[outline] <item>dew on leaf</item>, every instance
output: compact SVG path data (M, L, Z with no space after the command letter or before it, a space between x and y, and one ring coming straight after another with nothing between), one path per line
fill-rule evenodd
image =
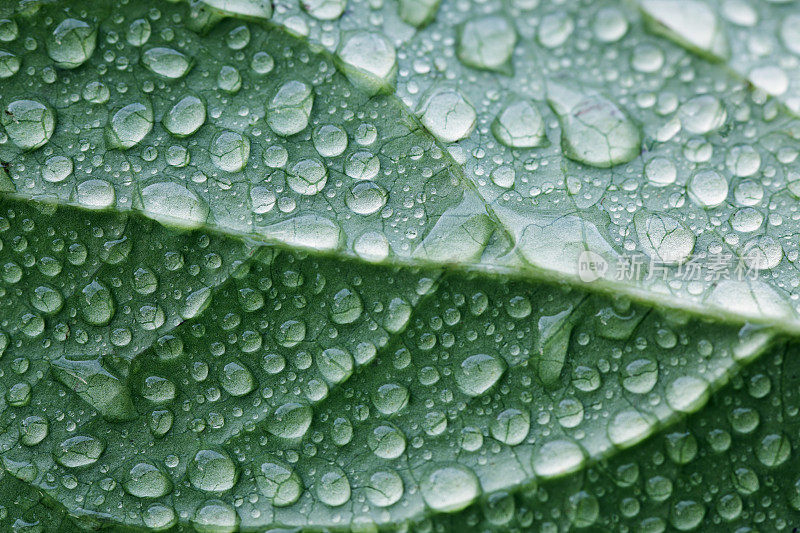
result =
M314 102L314 94L312 88L304 82L293 80L282 84L269 102L267 108L267 123L274 133L281 136L289 136L299 133L307 127Z
M191 62L189 58L182 53L171 48L163 47L156 47L149 49L142 54L142 64L153 73L168 79L178 79L184 77L191 67Z
M396 50L387 37L380 33L369 31L356 31L345 35L342 39L336 53L337 65L353 85L367 94L372 95L379 93L391 93L396 82L397 68Z
M72 18L68 18L59 23L52 31L46 41L47 53L59 68L74 69L85 63L92 55L95 49L97 38L97 30L84 21Z
M33 150L46 144L53 134L56 124L56 115L51 108L40 102L32 100L15 100L8 104L0 115L0 121L8 136L13 143L23 150Z

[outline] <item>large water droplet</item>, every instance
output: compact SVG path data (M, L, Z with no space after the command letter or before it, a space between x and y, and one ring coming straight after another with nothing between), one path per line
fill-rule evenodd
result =
M678 115L684 129L693 134L707 134L720 128L725 122L727 118L727 113L724 107L716 97L709 95L701 95L690 99L681 105L678 111Z
M143 140L146 135L150 132L153 126L153 111L149 104L147 105L138 102L126 105L113 114L106 129L106 138L111 148L124 149L128 149L133 147Z
M314 100L314 94L310 85L300 81L292 80L282 84L267 106L267 123L276 134L282 136L289 136L300 132L307 127Z
M561 476L578 471L583 465L585 460L583 451L578 445L571 441L565 440L552 440L542 445L532 456L532 465L535 473L539 476L545 478L551 478Z
M650 29L655 33L665 36L680 45L690 50L713 60L725 60L729 55L729 50L725 30L711 7L703 1L697 0L643 0L639 4L647 17Z
M274 461L268 461L261 464L259 469L255 475L255 481L261 493L271 499L273 505L277 507L284 507L294 503L301 497L303 490L303 485L302 481L298 475L292 468L282 462Z
M141 498L159 498L171 492L172 488L172 484L169 478L159 469L152 464L151 463L138 463L131 468L123 484L126 491L132 495Z
M239 530L240 519L235 509L229 504L220 500L207 500L203 505L196 510L192 518L192 527L198 533L233 533ZM202 0L206 2L218 2L221 0Z
M310 406L294 402L290 402L280 406L276 409L268 423L267 428L270 433L278 437L289 439L295 439L303 437L312 423L313 412Z
M197 131L206 121L206 107L203 101L197 97L189 95L183 98L176 103L164 116L162 122L166 130L178 137L183 137L191 135Z
M703 207L710 208L715 207L723 203L727 197L728 193L728 183L724 176L713 170L704 170L694 174L687 185L687 190L692 201Z
M340 226L335 221L313 214L307 214L294 217L259 229L260 233L268 238L274 239L290 246L296 246L319 250L334 250L338 248L342 237Z
M248 138L237 132L224 130L216 134L212 140L209 150L210 157L214 165L221 170L228 172L240 172L245 166L249 158L250 150L250 142Z
M454 463L434 467L423 477L420 483L420 491L426 504L435 511L447 513L454 513L467 507L479 496L481 489L478 479L474 472L466 466Z
M114 315L115 310L115 306L111 291L103 284L98 281L93 281L82 289L80 301L82 314L85 320L91 325L100 326L108 324Z
M655 260L667 264L680 264L686 261L693 252L696 236L679 221L666 215L640 212L633 218L640 244L645 253Z
M287 175L287 182L290 188L297 193L302 195L313 196L322 190L327 182L328 176L328 172L327 168L323 162L317 159L309 158L300 161L293 165L290 171Z
M124 382L106 370L98 360L74 360L62 357L51 362L51 368L55 377L108 420L130 420L138 415L134 409L130 391Z
M509 61L512 55L517 39L516 29L506 17L498 15L491 15L470 19L460 27L457 54L461 62L473 68L510 73Z
M368 484L364 488L367 497L372 504L381 507L387 507L399 501L403 494L404 488L402 478L394 470L380 470L375 472L370 476Z
M75 468L87 466L96 462L103 453L105 446L101 441L91 436L79 435L67 439L61 442L56 448L54 452L54 457L57 462L62 465L69 468Z
M188 475L190 483L195 489L207 492L223 492L232 488L238 478L238 472L233 461L226 453L208 449L204 449L197 452L188 466Z
M13 143L23 150L30 150L38 148L46 144L53 134L56 122L56 118L52 109L42 103L31 100L17 100L10 103L0 115L0 122Z
M467 358L456 368L454 373L457 385L461 391L470 396L480 396L488 390L498 381L505 371L507 365L503 359L498 357L486 354L476 354Z
M90 58L94 51L97 39L97 30L82 20L69 18L59 23L46 40L47 53L59 68L72 69L80 66Z
M316 486L316 493L319 500L326 505L333 507L337 507L346 503L350 498L351 492L351 488L349 480L341 469L335 466L327 466L322 470L318 476Z
M337 50L337 65L351 82L355 86L370 95L382 92L389 93L393 92L396 80L397 68L396 52L392 43L381 33L370 31L357 31L344 35Z
M592 90L581 90L563 83L549 82L548 87L548 101L553 110L558 116L562 128L561 143L565 155L571 159L590 166L605 168L631 161L639 155L641 146L641 134L638 128L621 108L607 98Z
M513 148L529 148L541 146L545 139L545 126L543 118L538 108L531 102L527 100L516 100L506 105L498 114L491 126L492 132L497 140L504 145Z
M224 390L233 396L237 397L249 394L255 387L255 378L248 368L238 361L233 361L226 364L223 368L220 375L220 383Z
M386 204L388 197L387 191L381 186L370 181L364 181L355 184L348 192L345 198L345 202L348 208L353 212L357 214L366 216L377 212Z
M166 224L186 228L198 227L206 221L209 211L208 206L192 192L176 182L161 182L148 185L141 192L142 210L146 215Z
M453 88L447 87L436 87L428 92L421 101L417 110L423 125L439 140L443 142L453 142L461 140L469 136L476 124L477 114L474 107L464 97L460 92Z
M177 79L186 75L191 65L190 59L180 52L171 48L161 47L148 49L143 55L141 60L143 64L147 69L156 74L171 79Z

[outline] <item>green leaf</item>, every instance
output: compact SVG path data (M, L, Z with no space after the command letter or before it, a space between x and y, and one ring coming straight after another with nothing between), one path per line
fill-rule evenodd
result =
M629 2L410 2L213 0L81 3L34 0L0 5L0 525L12 531L131 530L261 531L276 529L449 531L785 529L798 521L795 373L797 221L797 62L792 5L676 0Z

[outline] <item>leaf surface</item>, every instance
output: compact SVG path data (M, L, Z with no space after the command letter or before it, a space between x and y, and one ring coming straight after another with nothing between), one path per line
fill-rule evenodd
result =
M796 472L786 468L794 448L793 335L799 328L795 305L797 109L791 4L659 0L635 3L442 2L286 2L195 0L188 2L25 2L0 6L0 161L0 440L2 524L14 531L122 528L133 530L434 530L705 529L713 527L787 527L797 518Z

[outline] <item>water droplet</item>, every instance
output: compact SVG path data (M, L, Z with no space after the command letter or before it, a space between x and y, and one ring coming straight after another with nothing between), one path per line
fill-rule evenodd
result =
M0 115L0 121L11 141L20 148L24 150L31 150L41 147L49 141L55 129L56 118L52 109L42 103L31 100L17 100L10 103Z
M317 498L326 505L333 507L337 507L343 505L350 499L351 491L350 482L342 470L335 466L327 466L319 474L315 489L316 489Z
M388 197L387 191L382 187L370 181L362 181L354 185L348 192L345 198L345 203L350 210L357 214L366 216L377 212L386 204Z
M800 14L792 13L783 18L779 33L784 46L793 53L800 56Z
M404 491L404 487L402 479L395 471L389 470L380 470L375 472L370 476L369 481L364 488L367 497L370 503L379 507L388 507L399 501L402 496Z
M41 285L34 289L31 296L31 305L44 314L53 314L60 310L64 301L62 294L57 290L49 286Z
M54 452L54 458L60 464L68 468L76 468L90 465L96 462L100 458L106 446L99 440L91 436L79 435L67 439L61 442L56 448Z
M477 116L475 109L456 89L448 87L439 87L431 90L422 99L417 110L423 125L441 142L453 142L461 140L469 136L475 127Z
M228 65L224 65L220 70L217 77L217 85L220 90L229 93L234 94L240 90L242 83L241 75L235 67Z
M373 395L373 403L378 410L385 415L392 415L398 412L407 406L410 394L406 387L393 383L380 385Z
M136 102L126 105L113 114L106 129L106 139L111 148L126 150L138 145L151 130L153 126L153 112L151 106Z
M102 209L114 205L116 198L116 194L112 185L105 180L95 179L91 179L79 183L76 189L76 199L79 204L87 208L94 209Z
M229 31L225 39L228 47L233 50L240 50L244 48L249 44L251 37L251 33L249 29L246 25L241 25Z
M69 18L59 23L46 40L46 46L48 54L58 67L66 69L77 68L88 60L93 54L97 39L97 30L82 20Z
M764 215L757 209L749 207L748 207L735 211L731 220L731 226L736 232L747 233L754 232L760 228L764 219Z
M462 25L459 31L459 35L457 52L459 60L466 65L478 69L503 72L509 74L510 70L509 62L514 50L517 39L516 29L506 17L498 15L490 15L470 19Z
M593 167L605 168L629 162L639 155L641 146L641 134L638 128L620 107L595 91L578 89L563 83L549 82L547 87L549 104L558 117L562 128L561 142L564 153L568 158Z
M295 439L303 437L312 423L313 412L310 406L294 402L290 402L280 406L276 409L268 423L267 428L270 433L280 438Z
M100 326L108 324L113 316L115 311L114 301L110 290L104 285L97 281L93 281L82 289L80 302L83 317L88 323L96 326Z
M375 427L368 435L367 439L368 445L374 454L378 457L384 459L394 459L400 457L406 449L406 440L404 435L399 429L392 425L388 424L382 424Z
M326 185L328 178L328 172L327 168L323 162L317 159L309 158L300 161L293 165L290 171L287 175L287 182L290 188L297 193L302 195L313 196L322 190Z
M710 208L715 207L723 203L727 197L728 193L728 183L724 176L713 170L703 170L693 175L687 186L687 190L692 201L703 207Z
M723 60L728 58L729 50L725 30L718 20L716 15L709 5L699 0L644 0L639 4L648 20L648 27L655 33L665 36L680 45L703 56L715 60Z
M681 264L687 260L693 251L696 237L693 233L680 222L673 218L662 214L648 214L640 211L634 218L634 222L641 247L648 256L660 262L667 264Z
M314 94L310 86L300 81L292 80L282 84L267 106L267 120L268 124L275 134L282 136L289 136L300 132L307 127L314 100Z
M697 502L690 500L683 500L675 503L672 507L670 515L670 522L678 531L687 531L692 530L699 526L703 519L706 511L704 506Z
M165 114L162 122L166 130L177 137L183 137L191 135L197 131L206 121L206 107L202 100L192 95L184 97L180 100Z
M142 64L150 71L160 76L170 79L175 79L182 78L189 70L191 66L191 62L189 58L182 53L171 48L161 47L148 49L142 56Z
M761 463L766 467L773 468L785 463L789 458L792 448L789 438L783 434L772 433L763 437L756 448L756 455Z
M455 380L460 390L464 393L470 396L479 396L483 394L493 386L498 381L505 371L507 366L504 360L498 357L485 354L476 354L465 359L455 370Z
M142 204L142 210L146 215L164 223L175 226L188 228L201 226L206 220L209 212L207 205L192 192L181 185L173 182L162 182L146 186L141 192Z
M543 118L538 108L531 102L527 100L516 100L506 105L498 114L491 126L492 132L497 140L504 145L513 148L531 148L541 146L545 140L545 126Z
M370 152L364 151L358 151L351 154L346 160L344 169L346 174L350 177L357 180L372 180L377 176L380 170L380 161L378 157Z
M142 46L147 43L152 33L152 29L150 24L147 19L141 18L131 22L126 33L126 38L129 44L133 46Z
M16 74L21 66L21 61L18 56L6 51L0 50L0 79L10 78Z
M154 503L142 512L142 519L145 526L155 531L161 531L170 529L177 524L177 517L175 511L171 508L159 503Z
M74 167L72 159L64 156L52 156L46 160L42 168L42 177L45 181L53 183L61 182L72 174Z
M340 127L336 125L328 124L315 128L312 137L315 148L321 157L335 157L343 153L347 147L348 143L347 133Z
M532 464L535 474L544 478L551 478L561 476L578 471L584 464L584 454L582 450L578 445L571 441L563 440L552 440L542 445L532 456Z
M304 10L313 17L319 20L334 20L340 17L344 11L347 3L346 0L304 0L301 4Z
M266 52L261 51L254 54L251 61L251 67L254 72L261 75L265 75L272 71L274 67L274 60L272 56Z
M226 364L221 371L219 381L224 390L236 397L243 396L251 392L255 386L255 380L251 372L244 365L237 361L233 361Z
M709 386L707 382L701 378L693 376L680 376L669 384L666 391L666 399L668 404L677 411L688 413L694 412L705 404L709 395Z
M255 481L261 493L271 499L272 504L278 507L283 507L288 506L294 503L299 499L303 492L304 487L301 479L293 469L284 463L272 460L267 462L262 463L258 471L255 475Z
M191 484L195 489L207 492L223 492L232 488L238 478L238 472L233 461L226 453L213 450L203 449L196 453L188 467L188 476Z
M649 359L641 358L628 363L623 369L621 375L623 385L627 391L637 394L644 394L650 392L657 382L658 374L658 365L653 361Z
M49 430L49 423L47 419L43 417L35 415L29 415L20 422L20 442L27 446L34 446L40 443L47 437Z
M677 176L677 170L673 162L666 158L660 157L656 157L646 163L645 168L645 176L652 185L662 187L674 183Z
M420 491L425 502L430 508L437 512L452 513L459 511L467 507L479 496L481 489L478 479L474 472L466 466L455 463L433 466L420 482Z
M399 11L400 18L407 23L418 28L424 27L434 19L439 7L441 0L400 0Z
M538 40L544 46L551 49L559 47L567 40L574 30L574 25L573 18L566 10L560 10L543 16L540 22L538 30Z
M74 360L62 357L51 362L51 368L55 377L62 383L95 409L104 417L109 420L131 420L137 416L129 389L125 383L105 369L98 360Z
M490 425L490 430L493 437L500 442L513 446L522 443L528 435L530 428L530 416L528 412L513 408L509 408L502 411L497 415Z
M726 160L726 165L735 176L745 177L754 175L759 169L761 165L761 155L751 145L737 145L729 150Z
M370 95L381 93L392 93L396 82L397 66L396 50L387 37L380 33L371 31L356 31L346 34L342 39L336 52L337 66L347 77L354 86Z
M231 131L223 130L215 135L211 142L209 153L213 164L222 171L234 173L241 171L245 166L249 158L250 150L250 140L239 133Z
M611 43L619 40L628 32L628 22L623 12L613 6L599 9L595 16L593 24L595 34L600 41Z
M123 484L126 491L133 496L141 498L159 498L171 492L172 488L172 484L170 480L163 472L153 465L149 463L136 463L130 470Z
M235 509L227 503L220 500L208 500L200 507L195 512L192 518L192 526L197 533L233 533L238 530L240 519ZM203 0L207 3L214 3L221 0Z

